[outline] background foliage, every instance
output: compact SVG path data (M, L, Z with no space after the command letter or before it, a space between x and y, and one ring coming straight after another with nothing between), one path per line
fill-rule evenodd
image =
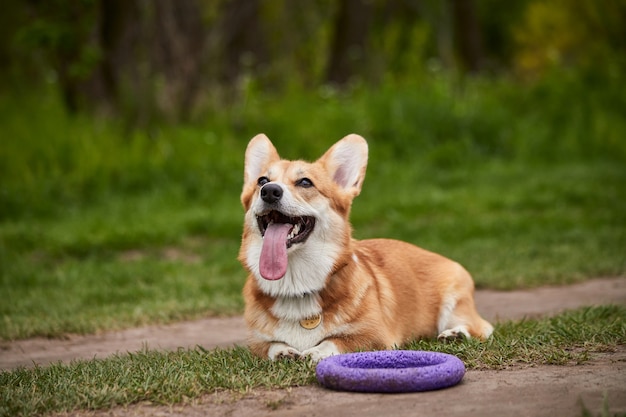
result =
M7 1L0 21L4 36L0 39L0 55L5 88L15 81L53 83L62 95L66 108L73 112L85 109L120 116L132 125L146 126L161 120L205 120L206 114L246 100L251 84L261 93L284 93L298 87L307 91L332 88L349 89L355 85L382 86L390 81L424 83L423 73L442 71L459 74L512 75L523 78L541 78L554 69L575 68L601 77L616 76L624 66L626 5L618 0L517 0L505 3L493 0L404 0L389 2L382 0L316 0L299 3L285 0L185 0L174 2L163 0L93 0L13 1Z

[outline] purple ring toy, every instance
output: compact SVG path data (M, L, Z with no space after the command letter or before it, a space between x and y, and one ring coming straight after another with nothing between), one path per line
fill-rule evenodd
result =
M322 360L316 366L316 376L319 383L330 389L347 391L389 393L413 392L433 390L449 387L458 384L463 378L465 371L464 363L455 356L443 353L426 351L393 350L389 351L362 352L343 354L329 357Z

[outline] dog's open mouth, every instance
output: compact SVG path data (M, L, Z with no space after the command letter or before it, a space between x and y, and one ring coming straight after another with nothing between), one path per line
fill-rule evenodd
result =
M294 244L305 242L313 230L315 225L315 217L303 216L293 217L287 216L274 210L257 217L258 226L263 237L263 243L259 263L259 268L261 276L268 280L277 280L281 278L286 274L288 258L286 250Z
M264 238L268 230L269 229L287 227L282 225L289 225L291 226L286 237L286 247L288 248L297 243L301 243L305 241L314 229L315 222L315 218L308 216L290 217L274 210L257 217L258 225L262 235Z

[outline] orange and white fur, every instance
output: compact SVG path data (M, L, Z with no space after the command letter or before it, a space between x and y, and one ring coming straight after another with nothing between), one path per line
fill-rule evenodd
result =
M486 339L492 334L493 327L477 313L473 298L474 286L471 276L461 265L444 257L401 241L385 239L358 240L352 239L349 215L352 201L361 191L368 158L368 145L362 137L352 134L339 141L314 163L282 160L270 140L260 133L250 141L245 154L244 185L241 200L246 212L239 259L250 274L243 290L245 302L245 318L250 331L250 348L254 354L272 359L308 357L316 361L335 354L364 349L392 349L416 338L438 336L439 340L471 337Z

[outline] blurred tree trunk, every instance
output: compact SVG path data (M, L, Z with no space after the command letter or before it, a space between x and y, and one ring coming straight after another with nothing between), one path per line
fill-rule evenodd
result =
M345 85L353 75L360 73L364 63L367 49L367 42L373 9L372 2L367 0L339 0L339 9L334 22L334 32L330 48L330 55L327 68L326 81L337 86Z
M153 0L155 7L155 17L152 30L154 41L150 55L154 58L154 65L157 73L161 74L165 81L162 93L160 107L177 119L188 119L202 84L202 71L205 58L205 48L206 32L203 24L201 6L197 0Z
M451 0L452 12L452 18L454 30L454 41L457 53L462 69L471 73L480 72L484 67L485 58L480 24L478 21L476 7L474 0Z
M159 116L175 120L186 119L191 112L202 81L202 67L204 60L205 29L203 25L201 9L198 0L99 0L98 31L95 37L101 53L101 57L89 80L83 86L84 94L88 104L102 112L120 114L132 124L146 125Z
M120 78L122 74L121 69L128 65L129 56L128 49L132 42L128 32L131 26L130 22L136 23L139 18L139 12L136 2L125 0L99 0L99 42L102 55L100 64L94 73L94 84L92 93L95 99L99 99L101 105L107 113L116 111L119 105L120 97Z
M222 6L218 24L214 33L218 50L219 61L214 63L217 67L219 81L228 85L236 83L243 71L257 68L266 61L266 52L265 41L261 27L260 0L227 0Z

